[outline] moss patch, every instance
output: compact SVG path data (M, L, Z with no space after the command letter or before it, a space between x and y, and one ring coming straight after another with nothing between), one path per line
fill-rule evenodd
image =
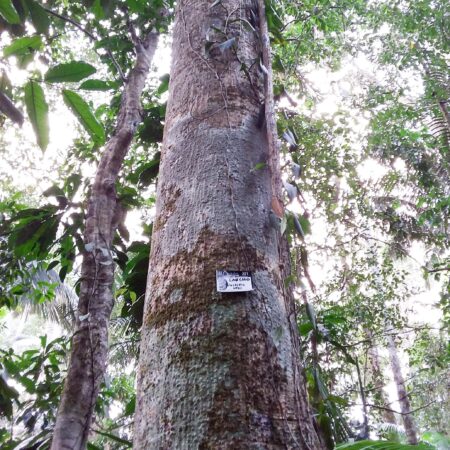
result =
M244 293L216 294L215 271L219 269L240 270L248 270L253 271L265 268L264 257L245 241L239 241L233 236L219 236L205 228L200 235L195 247L191 252L183 251L171 258L164 264L157 265L152 274L152 284L154 291L151 304L145 319L146 326L158 328L165 325L167 321L174 320L179 321L194 317L205 311L214 303L227 303L241 301L248 296ZM175 303L170 302L171 294L176 290L183 291L183 298Z

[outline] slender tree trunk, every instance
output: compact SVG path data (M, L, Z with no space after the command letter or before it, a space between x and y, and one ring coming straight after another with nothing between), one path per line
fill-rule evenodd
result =
M314 429L299 365L294 307L283 286L286 267L279 264L286 249L280 238L279 227L271 218L272 184L270 170L254 170L257 163L271 163L267 133L260 123L264 73L259 67L261 44L257 2L249 0L193 1L178 1L174 31L172 73L158 188L142 336L134 449L239 449L256 448L316 450L322 448ZM216 291L215 270L243 270L252 272L254 289L250 292L220 293Z
M76 328L73 338L70 364L57 416L51 450L74 449L85 449L94 407L101 382L104 376L108 350L108 327L110 314L114 303L113 292L114 266L111 251L112 241L122 214L120 205L117 201L115 185L123 160L131 143L137 126L141 122L140 98L157 44L158 37L157 33L150 33L146 38L136 45L136 64L130 72L124 88L116 129L106 146L101 158L92 189L87 211L84 238L85 247L81 272L81 281Z
M383 408L389 408L389 400L384 389L384 385L385 385L383 373L381 367L380 359L377 347L373 345L369 351L369 356L372 375L372 380L377 393L379 398L380 403ZM383 409L383 418L386 423L396 424L394 412L388 409ZM369 338L372 333L369 332Z
M387 338L388 348L391 366L397 390L399 406L402 414L402 418L408 443L414 445L418 443L416 426L411 413L411 408L409 399L406 388L404 379L401 368L401 365L393 335L393 330L389 330Z
M450 133L450 116L449 112L447 108L447 101L445 101L441 100L440 102L439 100L439 107L440 109L447 128L447 133Z
M364 439L368 439L369 435L369 422L368 409L365 390L358 359L355 356L355 365L357 374L359 391L360 396L362 405L363 422L362 427L360 433L360 437Z

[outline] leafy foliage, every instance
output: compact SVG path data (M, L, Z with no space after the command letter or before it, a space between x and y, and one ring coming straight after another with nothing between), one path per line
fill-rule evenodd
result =
M278 133L283 142L281 162L285 170L286 214L278 225L294 247L293 270L285 284L295 284L296 297L302 301L298 320L311 403L329 448L358 434L362 427L352 420L356 410L366 417L370 433L383 434L383 388L389 371L381 356L381 381L377 380L370 363L369 351L386 347L386 324L395 326L409 373L408 387L419 428L444 433L448 407L446 331L449 311L449 129L444 117L449 100L447 9L446 2L293 1L266 2L274 58L275 96L278 102ZM48 119L61 99L86 133L80 133L52 171L52 185L41 194L34 191L18 202L12 198L0 202L0 307L21 311L27 305L48 307L47 316L60 319L73 313L57 301L65 282L76 290L78 257L84 250L82 239L89 181L85 173L99 158L99 149L113 133L125 75L133 63L133 28L142 35L153 18L161 31L167 30L168 21L161 19L159 9L173 2L128 0L73 2L3 1L0 5L0 30L7 38L2 48L0 91L17 111L26 110L40 150L53 149ZM89 448L103 448L107 442L121 448L129 446L135 398L133 378L124 374L124 367L133 366L138 349L149 254L154 188L158 176L165 112L164 96L169 87L169 75L151 81L144 95L143 120L116 189L124 210L144 216L143 236L134 237L123 222L114 241L113 256L119 268L116 283L116 305L111 327L111 381L106 380L97 407L96 436ZM51 429L66 362L67 340L60 339L20 355L2 349L9 378L0 377L0 409L16 430L18 419L28 432L10 437L10 426L1 430L0 441L4 446L45 444ZM440 318L433 327L416 319L423 315L413 304L426 283L441 287ZM351 73L322 91L325 78L333 79L356 61L374 73ZM395 442L359 441L339 448L411 448ZM216 44L221 52L233 50L240 43L223 35ZM13 116L1 109L1 121L22 138ZM249 15L243 24L254 29L256 18ZM120 411L115 419L107 418L112 406ZM259 162L252 171L266 170L266 162ZM22 150L15 159L27 159ZM424 444L413 448L432 448Z
M11 435L9 427L0 430L0 442L5 449L15 448L20 442L24 445L30 446L43 445L48 442L51 436L51 427L54 420L62 388L64 377L62 368L66 361L68 342L64 337L47 343L46 336L40 338L40 348L28 350L19 355L15 354L12 349L6 350L0 350L1 358L1 368L4 372L1 378L1 385L0 404L4 405L1 412L13 425L22 424L25 430L22 436ZM9 380L14 380L18 389L23 393L19 396L19 391L11 387ZM13 412L12 404L17 404L17 411Z

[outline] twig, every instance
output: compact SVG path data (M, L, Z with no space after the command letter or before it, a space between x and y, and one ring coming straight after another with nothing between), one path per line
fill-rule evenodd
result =
M440 268L432 269L431 270L426 268L426 267L423 268L429 273L433 273L441 271L450 271L450 267L444 267Z
M437 400L433 400L427 403L427 404L405 413L395 410L394 410L390 408L377 405L370 404L366 404L366 406L373 408L389 411L397 414L404 415L409 415L426 408L432 404L437 402L435 401Z

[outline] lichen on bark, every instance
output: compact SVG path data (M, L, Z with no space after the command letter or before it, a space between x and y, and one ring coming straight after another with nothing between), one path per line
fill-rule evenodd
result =
M264 93L264 74L256 63L260 57L261 43L259 34L243 24L249 8L258 8L253 0L224 0L212 4L206 0L182 1L177 4L172 53L173 60L157 196L155 227L152 242L142 335L134 445L135 449L282 449L317 450L321 447L313 427L297 353L294 311L284 287L286 264L282 259L284 250L279 231L270 221L272 187L270 170L254 170L255 164L269 161L267 133L257 125ZM252 270L254 290L246 293L220 293L216 291L215 270ZM234 38L234 44L221 49L220 44Z

